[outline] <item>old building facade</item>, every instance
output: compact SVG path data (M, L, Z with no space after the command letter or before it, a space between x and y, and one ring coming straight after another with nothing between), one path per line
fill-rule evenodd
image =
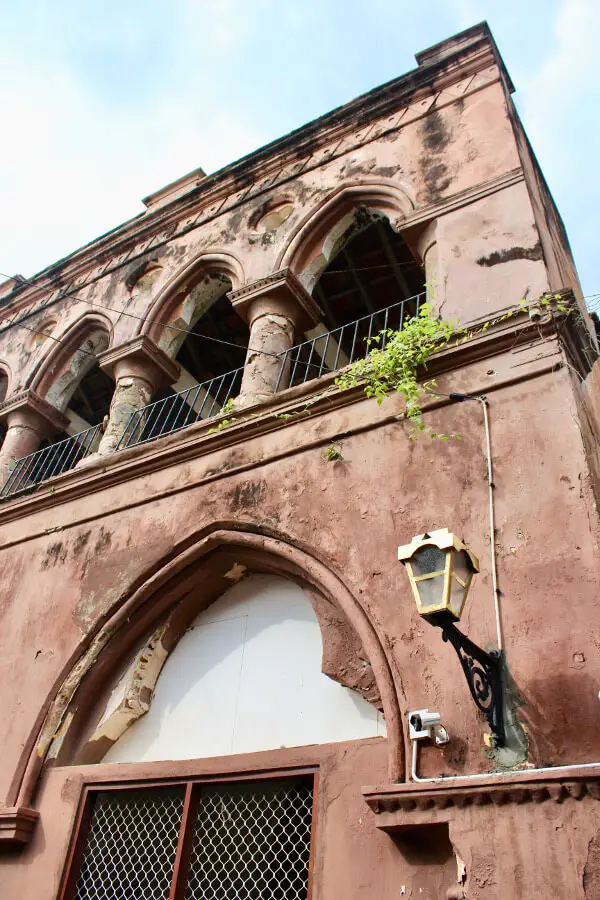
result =
M563 226L514 109L511 82L488 28L482 24L417 55L418 68L210 176L198 170L145 199L146 212L34 277L0 284L0 369L2 381L0 655L2 709L0 787L0 896L8 898L366 898L591 898L600 896L600 637L598 517L598 355ZM481 562L461 626L474 642L503 651L506 746L494 746L485 719L473 703L455 652L418 614L396 549L415 535L445 526L464 538ZM378 405L358 387L340 392L335 374L365 353L369 336L401 326L428 301L442 317L472 325L472 335L434 355L423 378L437 382L423 400L425 432L415 440L397 392ZM449 743L412 740L407 715L424 707L439 712Z

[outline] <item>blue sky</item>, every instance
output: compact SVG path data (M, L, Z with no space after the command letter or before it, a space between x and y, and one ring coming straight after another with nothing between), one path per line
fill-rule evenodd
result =
M585 294L600 294L598 223L600 184L595 163L600 157L600 0L360 0L89 0L0 0L2 23L0 38L0 272L30 275L142 210L141 198L200 165L209 173L379 84L415 68L414 53L487 18L517 88L517 105L568 230Z

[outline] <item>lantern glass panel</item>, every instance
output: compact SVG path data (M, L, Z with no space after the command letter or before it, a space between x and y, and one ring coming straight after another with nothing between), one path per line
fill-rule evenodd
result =
M472 573L472 566L469 558L467 554L464 550L454 552L453 567L453 574L456 574L463 583L468 584L470 578Z
M472 575L472 566L469 557L465 551L455 551L453 557L453 567L452 576L450 584L449 605L451 612L458 618L460 618ZM464 587L460 582L464 582Z
M428 545L421 548L415 552L411 560L411 564L415 577L419 577L425 575L444 570L446 562L446 551L440 549L432 545Z
M456 579L452 578L450 586L449 607L452 613L458 618L460 618L465 600L467 591L467 588L461 586Z
M444 596L445 572L440 575L425 579L416 583L417 590L419 595L420 603L424 610L433 607L439 607L443 602Z

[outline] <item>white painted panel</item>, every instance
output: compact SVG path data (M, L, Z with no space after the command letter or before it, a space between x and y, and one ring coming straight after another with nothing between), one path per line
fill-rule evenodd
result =
M322 649L320 630L310 602L298 586L277 576L255 575L234 586L206 611L200 614L169 657L159 678L150 711L133 725L106 754L104 762L121 762L195 758L368 737L386 733L379 713L354 692L342 687L320 672Z

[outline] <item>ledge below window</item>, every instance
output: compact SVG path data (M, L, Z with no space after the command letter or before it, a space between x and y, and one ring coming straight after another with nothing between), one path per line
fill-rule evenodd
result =
M0 846L22 846L28 843L31 839L35 827L39 817L38 811L29 808L21 807L12 807L14 808L0 809Z
M391 833L426 825L447 822L455 807L495 805L499 806L509 803L538 803L549 801L560 803L570 798L578 801L586 796L600 800L600 765L592 770L583 766L566 772L558 768L556 773L528 771L500 775L484 774L479 778L458 777L429 782L395 784L379 787L364 787L362 791L364 798L374 814L376 826L382 830Z

